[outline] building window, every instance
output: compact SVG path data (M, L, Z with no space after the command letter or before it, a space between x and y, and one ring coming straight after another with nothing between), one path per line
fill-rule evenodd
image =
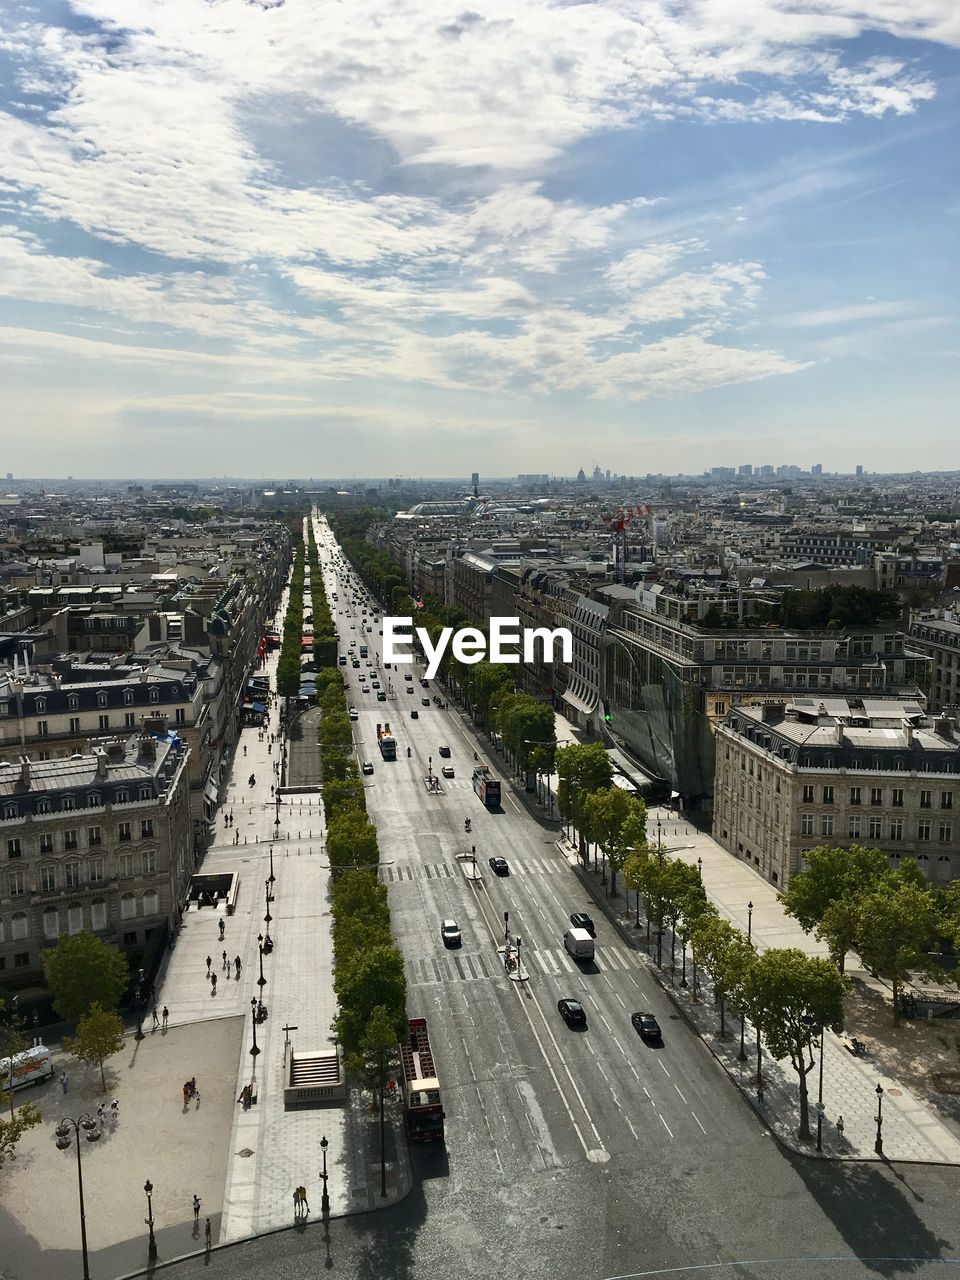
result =
M892 807L903 807L904 801L904 793L903 789L895 788L892 793Z
M882 788L871 788L871 801L870 799L871 806L882 806Z
M932 805L932 791L928 790L921 790L919 794L919 807L930 809Z
M943 791L941 794L941 801L940 805L941 809L952 809L952 801L953 795L952 791Z
M823 786L823 804L834 804L834 786Z
M139 798L141 801L146 800L150 800L152 797L152 793L151 788L147 786L144 786L139 789Z
M814 787L811 785L804 785L802 791L802 803L806 804L810 804L814 803Z
M7 838L7 853L8 859L18 859L22 857L21 842L19 837Z
M102 882L104 878L104 860L100 857L90 859L88 863L89 879L92 883Z
M67 910L67 928L69 934L75 934L80 932L83 928L83 912L82 905L78 903L72 903Z
M149 692L149 699L151 703L157 703L159 700L159 691L155 688L151 688Z
M861 805L861 789L858 785L850 788L850 798L849 803L852 805Z
M55 940L59 934L59 913L56 907L47 907L43 913L43 934L46 939L51 940Z
M78 834L77 830L66 830L64 833L64 849L68 851L78 849Z
M47 892L56 890L56 867L52 864L43 864L40 869L40 876L41 890Z
M882 820L878 817L870 817L868 824L868 834L870 839L878 840L881 838L882 826Z
M68 888L78 888L81 882L81 863L78 861L70 861L65 866L65 886Z
M890 833L889 837L891 841L901 841L903 837L904 822L902 818L895 818L890 820Z
M142 865L144 874L151 874L156 872L157 868L157 856L155 850L145 850L142 855Z
M49 732L49 728L48 721L44 720L37 720L37 736L41 738L48 736Z
M62 809L66 811L72 811L75 807L75 798L71 795L65 795L62 800Z
M134 694L132 689L126 689L124 692L124 703L127 705L132 705L134 700Z
M952 839L952 823L948 821L940 821L938 831L938 838L941 843L949 843Z
M103 899L93 900L91 907L91 923L93 931L99 931L105 929L107 925L107 910L105 901Z
M120 913L121 919L128 919L135 918L137 913L137 907L136 898L133 893L126 893L121 896L120 903Z
M7 804L4 808L4 819L16 819L19 815L19 807L15 804Z
M131 826L130 822L121 822L118 826L118 840L123 841L129 841L131 838Z
M11 936L13 940L23 940L28 937L29 927L27 914L24 912L15 912L12 917L11 924Z
M70 710L74 710L78 709L79 701L77 694L70 694L68 697L68 706Z
M175 713L175 723L184 723L186 719L185 709L177 707Z
M42 798L37 802L36 811L38 815L47 814L51 813L51 803L49 799L45 798Z
M54 850L53 847L53 835L50 833L42 833L39 839L39 852L42 854L52 854Z
M951 877L951 861L949 856L945 855L941 855L937 861L937 875L939 880L948 881Z
M814 815L810 813L801 814L801 835L814 835Z
M135 728L136 722L135 717L135 713L131 712L126 712L124 715L124 726L127 728Z
M107 695L105 691L98 691L97 696L97 703L98 707L107 707Z
M717 716L721 716L725 715L726 709L725 701L720 700L715 703L715 713ZM181 713L178 710L178 717Z
M832 815L821 815L821 835L828 836L833 836L834 820Z
M142 819L140 825L140 835L141 839L152 838L154 833L153 819Z
M69 731L71 735L80 735L81 730L79 717L71 717L69 720Z
M107 730L110 728L109 714L100 714L98 717L98 727L100 731Z
M14 871L9 873L8 878L8 888L10 897L22 896L25 891L25 886L24 873L21 871Z
M138 939L137 931L125 931L122 935L122 942L123 946L128 947L136 946Z
M924 819L919 821L918 826L917 837L919 841L929 841L931 837L931 824L930 820Z
M125 853L118 856L118 873L120 878L131 878L135 873L135 866L134 855L131 853Z
M861 818L857 815L852 815L848 817L848 830L847 832L848 838L860 838L861 834Z
M98 826L88 827L88 845L92 847L100 846L102 843L102 829Z
M151 889L144 892L142 904L142 911L145 916L149 916L158 914L159 908L159 898L156 890Z

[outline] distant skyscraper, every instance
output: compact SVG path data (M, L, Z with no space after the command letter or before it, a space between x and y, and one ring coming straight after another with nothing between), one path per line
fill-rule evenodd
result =
M583 468L581 467L578 471L577 475L576 480L581 483L585 482L586 478Z
M475 472L471 476L471 484L474 492L474 496L478 496L479 486L479 473Z
M603 474L599 465L600 464L596 464L593 470L593 477L594 481L598 482L602 482L603 478Z
M858 478L863 476L863 465L857 464L855 473Z
M823 472L822 464L813 464L811 467L811 476L817 478L821 477Z
M743 464L738 467L738 472L741 477L751 477L753 473L753 468L751 464Z

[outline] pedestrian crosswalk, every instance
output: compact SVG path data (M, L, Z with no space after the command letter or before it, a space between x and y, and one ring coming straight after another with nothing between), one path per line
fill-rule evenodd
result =
M503 966L501 957L492 953L440 953L434 956L410 958L407 964L408 986L436 985L450 981L474 981L503 976ZM532 944L522 946L522 963L527 972L533 976L556 976L575 971L582 972L562 947L538 949ZM598 947L595 963L596 971L636 971L643 965L642 956L617 943Z
M395 861L380 867L379 873L382 880L389 883L422 879L440 879L460 874L452 863L406 862ZM547 875L566 870L568 864L561 858L556 856L551 858L526 858L522 861L510 859L510 876ZM487 878L495 879L493 872L488 869L485 858L478 857L477 865Z

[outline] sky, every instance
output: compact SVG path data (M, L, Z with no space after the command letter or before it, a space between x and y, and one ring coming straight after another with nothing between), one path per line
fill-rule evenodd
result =
M0 475L90 477L508 475L524 472L696 473L715 465L821 462L826 471L958 470L960 7L955 0L484 0L473 5L417 0L7 0L0 7Z

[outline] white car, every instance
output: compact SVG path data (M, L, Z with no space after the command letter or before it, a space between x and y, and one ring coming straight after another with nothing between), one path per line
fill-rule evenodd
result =
M358 710L354 706L350 706L348 711L349 719L352 721L358 721Z
M462 942L462 938L460 929L456 921L452 919L444 919L441 925L441 936L445 946L450 947L459 947Z

